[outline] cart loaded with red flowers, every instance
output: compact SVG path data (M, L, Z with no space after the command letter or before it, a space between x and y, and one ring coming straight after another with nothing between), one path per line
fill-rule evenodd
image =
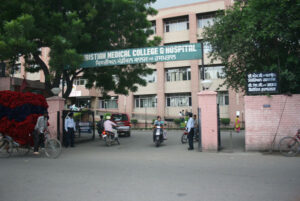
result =
M0 133L3 138L11 139L12 142L19 145L18 147L33 147L33 139L32 134L34 130L38 117L44 114L48 107L48 105L44 96L27 92L26 93L10 91L0 91Z

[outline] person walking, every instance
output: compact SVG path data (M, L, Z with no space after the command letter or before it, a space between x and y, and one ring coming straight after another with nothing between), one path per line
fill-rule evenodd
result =
M193 145L194 129L194 120L192 116L193 116L191 112L189 115L189 120L188 120L186 128L189 134L188 135L189 146L188 150L192 150L194 149Z
M34 130L33 134L34 146L34 154L37 155L39 154L39 146L44 147L44 133L48 128L48 113L46 110L43 115L39 117L38 117Z
M74 143L75 133L73 132L76 132L76 125L73 118L73 112L69 113L65 120L65 124L66 138L65 147L68 148L69 146L74 147Z
M240 124L239 115L237 115L235 121L235 130L238 134L240 131Z

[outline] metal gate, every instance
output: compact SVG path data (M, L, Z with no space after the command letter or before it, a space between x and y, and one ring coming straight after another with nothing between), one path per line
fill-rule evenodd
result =
M66 133L64 126L65 126L65 119L69 113L73 112L73 116L76 126L75 139L75 143L84 141L93 140L95 139L95 116L94 111L88 110L79 111L63 110L62 113L62 121L61 123L63 127L63 139L61 140L64 145ZM60 125L59 121L57 125ZM59 111L58 114L59 116Z
M198 108L198 135L199 133L198 142L198 151L200 151L201 153L202 149L202 137L201 122L201 108Z

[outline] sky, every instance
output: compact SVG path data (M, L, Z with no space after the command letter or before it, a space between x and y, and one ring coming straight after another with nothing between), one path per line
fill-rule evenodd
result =
M204 0L156 0L156 1L152 6L153 8L158 9L171 7L176 6L188 4L191 4L192 3L206 1Z

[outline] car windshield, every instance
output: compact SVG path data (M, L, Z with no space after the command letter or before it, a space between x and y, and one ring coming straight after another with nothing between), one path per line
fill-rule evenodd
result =
M127 115L125 114L113 114L112 117L113 120L116 121L128 121Z

